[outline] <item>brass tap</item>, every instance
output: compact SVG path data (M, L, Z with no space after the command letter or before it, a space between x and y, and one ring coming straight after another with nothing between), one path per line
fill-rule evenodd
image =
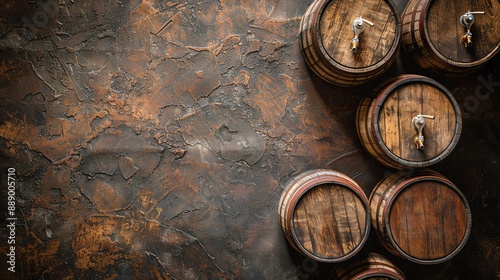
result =
M413 141L416 146L417 149L422 150L424 149L424 142L423 129L426 123L425 124L425 119L432 119L436 118L434 116L418 114L419 115L415 116L412 120L412 123L415 127L417 131L417 135L413 136Z
M359 45L359 39L356 37L352 39L350 47L351 49L354 53L358 51L357 50Z
M424 139L423 135L415 135L413 139L414 143L415 144L417 149L422 150L424 149Z
M472 33L468 32L463 35L462 35L461 39L461 43L464 44L465 47L472 46L473 42L472 44Z
M373 23L359 16L353 22L351 26L351 29L354 33L354 37L351 42L350 47L353 53L357 52L359 45L359 40L358 36L365 30L365 25L362 23L366 23L373 27L374 25Z
M475 16L473 15L479 14L484 15L485 13L484 11L480 11L472 12L468 11L468 12L462 15L459 20L461 25L466 29L466 33L465 34L461 36L460 41L466 47L470 46L473 44L472 39L472 35L471 28L475 21Z

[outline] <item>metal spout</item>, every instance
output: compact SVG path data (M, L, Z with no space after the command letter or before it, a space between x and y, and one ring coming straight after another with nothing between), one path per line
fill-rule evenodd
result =
M424 149L424 137L419 135L415 135L413 140L415 145L417 149L422 150Z
M371 22L359 16L352 22L351 26L351 30L352 30L354 34L354 38L352 40L350 44L350 48L354 54L357 51L359 47L359 38L358 36L365 30L365 26L364 23L366 23L372 27L375 25Z
M466 29L466 33L461 36L460 41L465 47L472 46L473 42L472 41L472 34L471 30L473 25L475 21L475 15L483 15L486 13L483 11L478 11L472 12L468 11L468 12L462 15L459 20L460 24Z
M357 52L359 44L359 39L356 37L352 39L350 47L353 53L354 51L354 53Z
M461 41L464 45L465 47L472 46L473 42L472 44L472 33L468 33L464 34L461 38Z
M424 149L424 141L423 130L426 124L425 119L434 119L435 117L430 115L426 115L418 114L417 116L413 117L412 121L412 125L414 126L417 131L417 135L413 136L413 141L416 146L417 149L422 150Z

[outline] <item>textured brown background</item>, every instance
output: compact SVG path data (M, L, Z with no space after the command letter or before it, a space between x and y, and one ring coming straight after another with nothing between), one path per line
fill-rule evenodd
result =
M431 76L449 88L462 108L464 127L460 142L451 155L432 168L453 180L469 199L473 217L472 234L465 248L450 262L435 266L419 266L393 257L382 249L375 238L371 237L363 251L382 252L399 265L411 279L495 279L500 271L499 233L500 129L500 59L498 55L478 72L459 77L444 77L420 70L403 50L387 73L364 86L346 89L328 85L309 71L300 54L298 31L300 18L311 1L266 0L188 1L136 1L132 0L54 1L2 0L0 12L0 140L2 217L6 210L6 175L8 166L17 169L16 278L21 279L258 279L323 279L335 265L316 263L301 256L290 248L280 228L277 211L283 184L294 175L314 168L332 168L353 177L367 193L391 170L382 166L363 150L355 131L355 112L361 98L383 79L401 73L415 73ZM7 228L2 226L1 275L14 276L6 270ZM401 12L407 1L395 1Z

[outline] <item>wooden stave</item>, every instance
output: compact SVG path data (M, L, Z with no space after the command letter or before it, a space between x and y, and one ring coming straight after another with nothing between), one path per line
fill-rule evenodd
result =
M280 224L289 244L298 252L307 257L320 262L331 263L342 262L352 257L357 254L368 240L371 224L368 203L368 199L360 186L351 178L340 172L328 169L314 169L300 174L292 178L285 186L281 197L279 203L278 213L280 217ZM363 237L357 246L348 253L341 257L337 258L323 258L312 253L305 249L295 235L293 225L293 215L296 206L301 197L313 188L319 185L330 183L344 186L357 195L357 196L363 204L366 215L365 224L365 229L362 235Z
M373 108L371 104L374 99L371 97L364 97L361 101L356 114L356 127L357 133L363 147L367 151L378 161L384 165L393 168L399 168L399 166L394 164L389 160L386 157L382 152L378 145L371 143L376 143L372 133L369 132L372 131L370 124L367 120L368 120L368 116Z
M326 81L335 80L335 73L324 67L324 63L316 50L318 37L316 27L313 31L313 26L312 22L316 22L318 17L315 12L319 7L323 6L325 1L320 0L316 0L309 6L301 20L300 25L300 39L299 41L300 45L300 49L305 61L311 70L318 76Z
M337 73L328 67L328 62L325 58L326 53L322 49L319 43L319 31L315 23L319 22L322 13L317 13L318 8L321 12L327 5L330 0L317 0L310 5L301 21L300 44L300 48L304 58L310 69L318 76L324 80L331 83L335 83L339 85L357 85L357 83L348 79L342 79L342 73ZM310 20L305 20L310 18Z
M301 52L308 67L318 76L325 81L339 86L350 87L363 84L379 76L389 69L389 68L395 60L400 47L401 25L401 21L395 5L391 0L384 0L394 13L396 22L395 43L393 47L385 57L374 65L366 68L358 68L358 71L352 72L355 68L350 68L342 66L331 59L323 47L320 37L319 23L324 10L333 0L316 0L309 6L301 20L300 25L299 42Z
M426 37L422 36L420 20L416 20L416 14L421 14L422 5L422 1L418 0L410 0L403 12L402 17L402 22L403 26L407 25L409 26L409 30L402 34L402 44L407 53L411 53L416 62L424 69L441 69L452 72L453 68L450 68L448 65L440 63L439 59L436 59L433 53L428 51L425 47L423 40L421 39ZM408 22L404 21L409 18L412 19ZM409 9L413 12L408 13ZM429 59L429 57L435 58L433 59ZM415 5L417 9L415 10Z
M376 233L378 239L387 250L395 255L418 264L429 265L443 263L448 261L460 252L467 242L471 232L472 222L472 216L470 207L466 198L456 185L439 173L428 169L420 170L413 174L409 173L394 173L386 177L379 182L373 190L369 197L370 204L372 225ZM392 234L389 222L389 216L391 207L396 197L410 185L424 180L428 180L440 182L447 186L459 196L464 205L466 213L466 229L463 238L453 251L441 258L433 259L424 259L416 258L407 253L398 246Z
M405 177L397 173L393 173L380 181L377 184L370 195L369 200L370 206L370 210L372 225L378 239L385 249L397 256L402 256L392 245L391 240L388 233L384 223L380 222L383 218L383 210L385 209L388 202L385 198L387 194L393 193L396 188L402 184L405 185L407 182L403 184L405 181Z
M479 60L472 62L465 62L453 61L440 54L438 50L428 41L429 36L427 26L426 16L433 0L410 0L404 10L401 17L402 21L402 34L401 38L403 47L407 53L410 53L420 67L439 73L460 74L468 73L478 69L492 59L496 54L500 52L500 40L491 52Z
M344 266L339 265L332 271L331 280L367 279L371 279L374 277L388 277L388 279L399 280L404 280L406 277L400 268L399 268L391 262L384 256L377 253L371 252Z
M359 104L356 114L356 128L358 136L364 148L378 161L384 165L391 168L400 169L425 168L437 163L441 161L452 152L458 143L462 130L462 115L458 104L449 90L435 80L424 76L413 74L405 74L396 77L387 81L373 91L373 95L364 97ZM412 82L426 83L436 87L442 91L455 109L456 125L452 140L441 154L429 160L423 161L413 161L401 158L395 155L385 146L384 142L381 138L378 127L378 114L379 110L383 105L385 98L400 86Z

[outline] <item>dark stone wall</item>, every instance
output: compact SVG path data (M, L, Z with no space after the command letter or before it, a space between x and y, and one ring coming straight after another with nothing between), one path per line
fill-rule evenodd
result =
M363 250L381 252L402 268L410 279L494 279L500 271L498 211L499 207L500 59L498 55L479 71L458 77L446 77L420 70L403 50L386 74L365 85L353 88L341 88L328 84L310 72L300 53L298 29L301 17L311 1L262 0L194 1L141 1L135 0L51 1L4 0L0 12L0 156L1 212L7 224L15 217L15 274L7 270L10 228L2 226L1 264L3 279L326 279L335 265L318 263L301 256L290 247L280 227L277 211L283 185L296 174L316 168L333 168L355 179L369 195L376 183L392 170L379 164L362 147L355 130L355 113L360 100L384 79L402 73L415 73L431 76L450 89L462 109L464 124L461 140L451 155L432 168L450 178L467 195L473 214L472 234L466 246L452 261L436 266L419 266L389 255L372 236ZM8 168L15 168L15 214L8 212ZM395 1L401 11L407 1Z

